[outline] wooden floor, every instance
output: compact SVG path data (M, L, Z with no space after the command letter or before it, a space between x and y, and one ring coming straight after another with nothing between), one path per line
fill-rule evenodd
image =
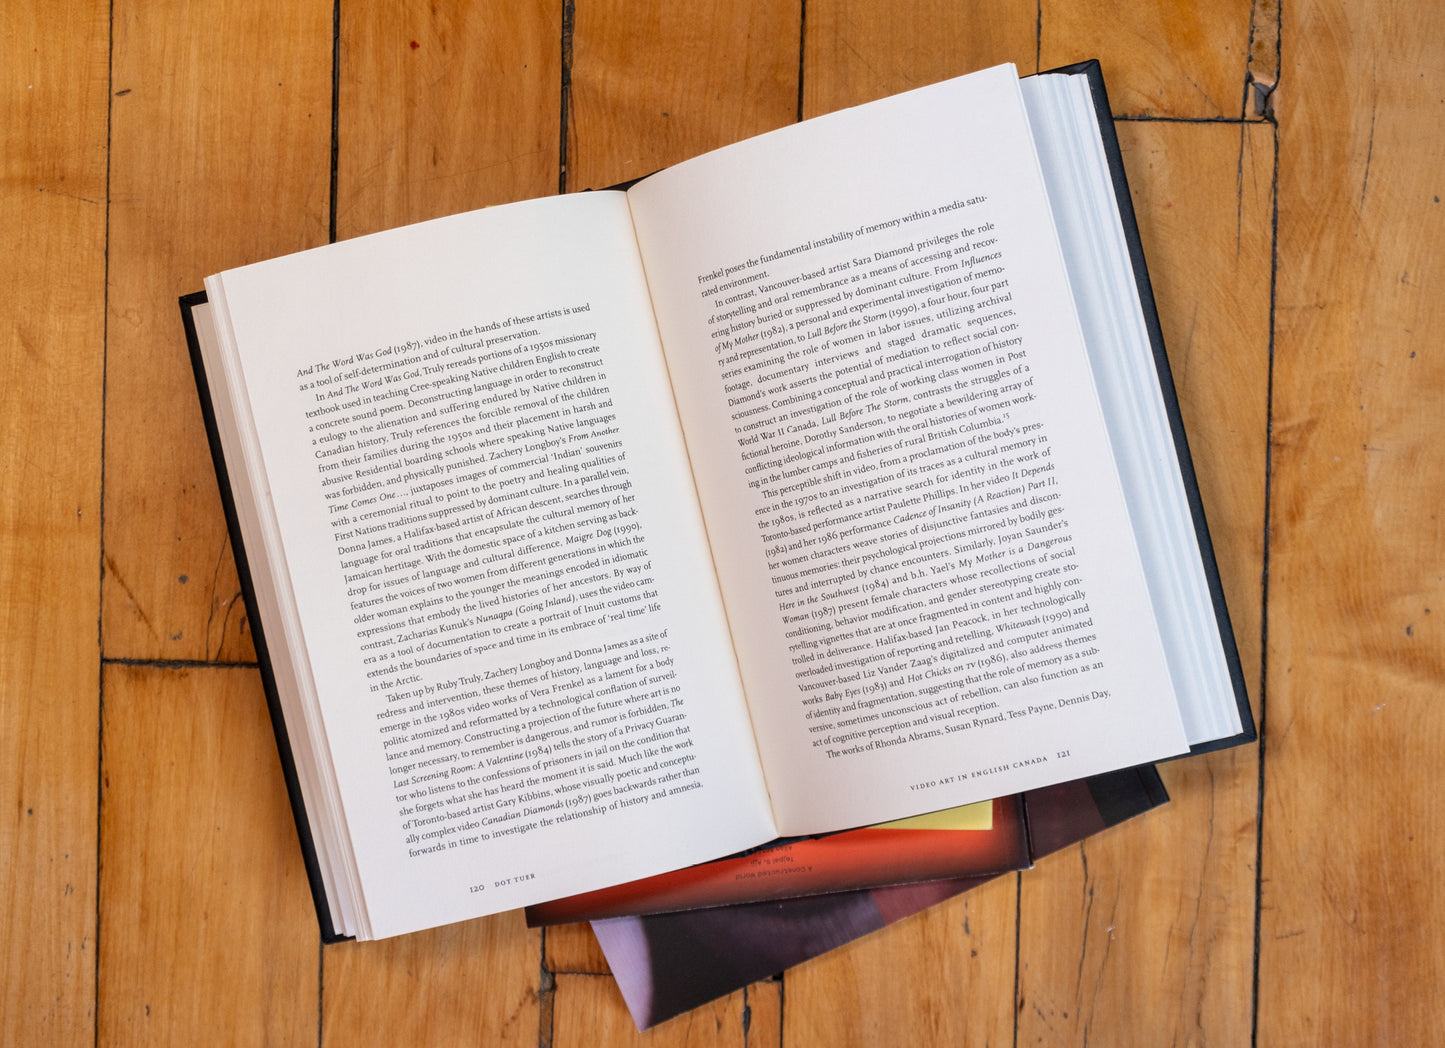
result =
M8 0L0 8L0 1035L5 1045L598 1045L1017 1044L1439 1044L1445 1011L1445 694L1445 16L1435 5L1356 0L1223 0L1219 3L893 0L386 3ZM586 927L529 933L515 914L380 943L319 946L184 349L176 298L219 269L419 219L503 201L608 184L792 121L1005 60L1028 72L1093 56L1103 61L1262 738L1261 745L1167 767L1173 804L1069 852L641 1036L636 1034Z

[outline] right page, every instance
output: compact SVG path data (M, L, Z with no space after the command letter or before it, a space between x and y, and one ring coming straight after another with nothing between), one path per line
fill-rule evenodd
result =
M1179 753L1187 748L1087 358L1014 69L1005 66L789 127L674 167L632 188L631 206L779 828L785 834L819 832L1037 787Z

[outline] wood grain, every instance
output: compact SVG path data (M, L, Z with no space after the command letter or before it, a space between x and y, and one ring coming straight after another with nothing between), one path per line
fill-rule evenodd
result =
M784 1043L841 1045L904 1044L935 1045L1011 1043L1014 1026L1014 962L1016 947L1017 877L998 879L785 973Z
M1445 29L1435 11L1409 6L1305 2L1288 9L1277 111L1280 119L1280 266L1274 403L1263 902L1260 942L1260 1038L1266 1042L1381 1044L1437 1039L1445 971L1445 896L1438 885L1445 862L1445 764L1445 708L1440 701L1445 672L1445 543L1440 520L1445 471L1440 445L1445 366L1439 348L1445 305L1440 289L1445 248Z
M609 0L578 5L572 40L566 187L569 191L602 187L644 175L697 154L795 121L797 113L800 22L797 7L754 0L712 0L708 3L679 5L660 0Z
M474 2L424 5L394 2L342 5L338 169L337 236L344 238L497 203L556 193L560 158L561 5L549 2Z
M108 24L104 3L16 5L0 16L0 165L0 928L0 1039L22 1044L87 1045L92 1043L95 995L95 843L99 660L98 628L105 257L106 137Z
M415 1048L480 1042L500 1046L538 1043L541 958L541 933L527 930L519 912L515 912L377 942L336 944L325 948L322 1045L338 1048L360 1044L406 1045Z
M608 974L610 970L599 945L588 924L584 923L574 923L547 928L545 932L546 966L552 972Z
M645 1044L655 1048L705 1048L722 1044L739 1048L780 1044L779 1020L782 1011L779 986L774 982L763 982L664 1022L642 1034L636 1029L613 980L601 976L562 974L557 977L556 1012L552 1029L551 1048L617 1048Z
M102 986L96 1040L107 1045L203 1044L222 1036L233 1043L314 1046L319 1001L317 935L315 917L258 674L253 670L206 668L178 670L110 665L105 671L104 755L102 777L99 981Z
M783 983L779 978L754 983L744 990L744 1048L771 1048L782 1043Z
M1019 981L1019 1043L1249 1043L1253 966L1253 903L1256 849L1257 750L1251 746L1161 767L1172 801L1167 807L1047 860L1023 879ZM1263 124L1124 124L1120 136L1180 400L1200 474L1199 481L1244 662L1253 687L1258 677L1266 473L1273 129Z
M812 117L1005 62L1015 62L1022 76L1036 71L1038 12L1037 0L1012 0L989 4L960 4L939 0L909 0L891 5L856 0L814 0L808 4L804 58L804 116Z
M1251 53L1254 0L1231 0L1203 5L1179 3L1174 0L1128 0L1122 2L1042 0L1040 8L1041 41L1039 67L1047 69L1092 58L1101 60L1115 115L1191 118L1240 117Z
M179 320L177 296L199 290L204 277L226 268L325 243L328 229L332 18L331 0L304 0L275 7L116 0L113 12L114 31L106 410L104 649L107 657L245 660L254 658Z

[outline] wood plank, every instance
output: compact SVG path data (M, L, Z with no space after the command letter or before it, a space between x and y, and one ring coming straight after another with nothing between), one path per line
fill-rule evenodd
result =
M756 982L744 990L744 1016L745 1048L774 1048L782 1043L783 985L782 979L775 978Z
M236 5L204 7L175 0L159 3L116 0L114 26L106 452L107 473L103 638L108 657L248 660L253 654L180 325L177 296L200 289L203 277L226 268L326 242L329 216L332 7L330 0L305 0L275 7Z
M95 1002L96 796L99 667L98 604L105 269L105 187L108 28L106 4L78 2L11 6L0 17L0 185L0 461L0 928L0 1011L5 1039L17 1044L92 1044Z
M788 971L783 977L786 1002L782 1042L785 1046L901 1044L938 1045L1012 1043L1014 1025L1013 1002L1016 941L1017 877L1005 876Z
M1092 58L1101 60L1115 115L1197 118L1240 117L1249 67L1254 0L1232 0L1204 5L1178 3L1173 0L1089 0L1085 3L1042 0L1040 8L1041 41L1039 65L1043 70Z
M546 928L545 933L545 964L550 972L609 974L610 970L601 948L587 923L576 923Z
M751 0L717 0L705 5L681 5L659 0L608 0L577 5L572 45L566 182L568 191L600 187L647 174L700 153L795 121L798 110L799 7Z
M90 1039L94 1007L95 805L98 657L94 610L98 583L101 401L104 316L106 27L104 7L80 3L53 10L11 12L0 35L0 66L12 72L0 97L0 242L0 283L6 290L0 337L0 602L0 851L0 908L8 934L0 956L0 1004L9 1034L62 1045Z
M1037 0L1014 0L984 5L954 3L949 0L913 0L892 4L869 3L864 0L814 0L807 5L804 75L804 115L812 117L1005 62L1015 62L1021 75L1036 72L1038 9Z
M342 5L336 232L342 238L513 199L556 192L560 150L560 6L493 2L452 5ZM378 942L332 946L325 952L323 1038L324 1044L384 1043L422 1045L484 1041L489 1044L534 1044L538 1037L542 934L527 931L516 913Z
M779 1044L780 992L776 983L762 982L660 1024L643 1033L638 1032L612 979L594 975L561 974L556 982L551 1048L616 1048L644 1044L657 1048L701 1048Z
M1263 905L1259 962L1261 1043L1407 1044L1437 1041L1445 971L1445 899L1438 873L1445 866L1444 711L1440 696L1445 673L1445 597L1440 510L1445 471L1440 445L1445 362L1438 349L1445 309L1439 289L1445 249L1445 88L1445 24L1428 7L1311 1L1291 6L1286 19L1280 93L1280 257L1274 403Z
M510 3L497 1L425 6L398 2L342 5L337 234L343 238L497 203L556 193L560 159L561 5L547 0Z
M216 1040L269 1045L314 1045L318 1018L318 937L312 904L258 674L253 670L223 668L171 669L111 665L105 671L99 979L102 989L96 1041L107 1045L202 1044Z
M1249 1043L1251 1017L1258 750L1251 746L1162 766L1171 805L1047 860L1024 878L1020 940L1019 1043ZM1273 129L1267 125L1132 123L1118 127L1170 357L1244 665L1252 687L1258 673L1263 545L1271 252Z
M325 948L322 1047L367 1044L426 1046L474 1043L490 1045L535 1045L538 1039L541 956L541 933L526 929L519 911L395 938L372 942L339 944Z

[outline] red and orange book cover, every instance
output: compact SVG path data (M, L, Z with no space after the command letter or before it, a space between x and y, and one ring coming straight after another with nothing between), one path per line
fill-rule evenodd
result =
M816 837L787 838L742 854L632 882L528 907L527 922L532 926L703 908L953 877L996 874L1029 866L1029 848L1021 798L1011 796L904 820Z
M844 944L988 881L992 875L982 874L816 895L594 922L592 926L638 1027L644 1028ZM1031 856L1035 860L1168 802L1157 772L1147 765L1048 787L1023 795Z

